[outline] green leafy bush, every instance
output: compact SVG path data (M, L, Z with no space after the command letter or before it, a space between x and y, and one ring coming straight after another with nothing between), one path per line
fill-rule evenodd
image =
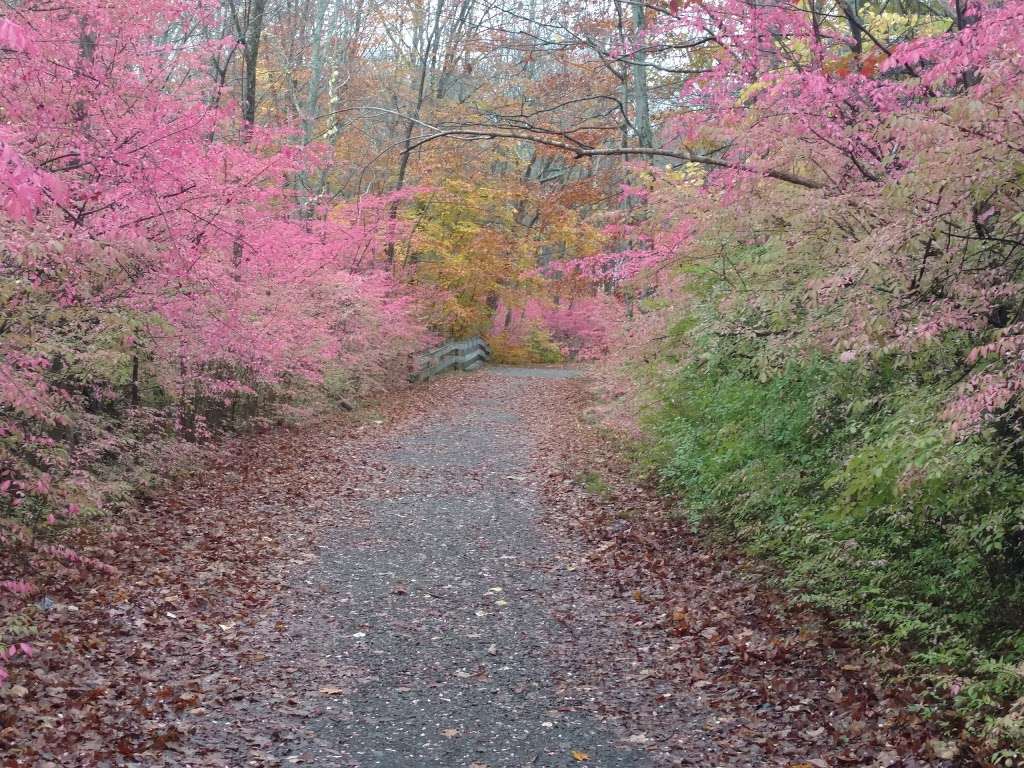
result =
M979 434L955 440L940 414L956 379L966 340L951 337L913 355L882 353L867 362L845 363L809 354L765 374L766 341L753 337L729 338L691 320L680 322L690 347L684 360L660 385L661 406L648 423L654 439L649 456L666 491L680 496L695 524L742 543L779 564L780 581L806 602L832 613L843 627L909 653L916 671L934 676L937 701L950 697L972 728L994 723L1007 704L1024 694L1024 677L1016 666L1024 657L1024 476L1013 439L996 425Z

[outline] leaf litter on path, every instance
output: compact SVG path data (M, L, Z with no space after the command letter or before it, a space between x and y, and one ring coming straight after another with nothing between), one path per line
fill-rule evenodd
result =
M580 680L603 690L592 706L635 732L646 732L671 765L875 766L943 766L975 764L965 755L935 749L935 729L915 713L919 691L883 682L899 661L862 653L820 615L796 605L768 587L771 571L727 546L705 539L672 513L672 503L638 482L621 450L591 415L595 401L584 382L568 381L547 386L534 403L535 472L542 477L550 528L570 532L582 556L572 558L588 584L564 610L565 620L575 622L580 645L571 652L586 662ZM603 482L599 493L588 491L586 481L598 469ZM707 739L697 754L691 739L695 723Z
M40 618L39 654L15 666L0 709L0 766L352 766L687 765L746 766L949 765L950 753L935 756L935 733L907 712L914 692L887 689L871 665L814 614L794 608L762 585L761 573L733 552L715 550L666 514L664 502L632 481L611 445L582 417L590 403L581 382L482 373L444 378L390 399L376 425L348 418L239 440L188 484L155 499L85 543L84 551L116 564L121 576L113 581L61 572L43 587L55 607ZM577 481L596 466L606 468L608 487L596 496ZM396 744L421 758L389 763L385 752Z

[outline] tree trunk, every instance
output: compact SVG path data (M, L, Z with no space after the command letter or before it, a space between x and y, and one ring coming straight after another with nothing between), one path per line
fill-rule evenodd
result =
M312 33L308 84L302 117L303 144L307 145L314 141L323 83L324 55L324 40L325 24L328 0L317 0L312 28ZM304 171L299 177L299 202L300 216L312 219L315 213L316 201L323 189L327 178L322 173L317 180Z
M244 75L242 95L242 114L246 136L250 133L255 121L257 102L257 70L259 50L263 27L266 0L251 0L246 9L246 21L243 32L244 48L243 54L244 68Z
M635 113L634 117L636 138L638 145L642 147L653 148L654 140L650 114L646 59L646 52L641 49L634 53L632 66L633 82L632 94ZM640 2L633 2L632 6L635 32L639 37L646 26L645 5Z
M398 174L394 188L396 192L404 188L411 151L412 135L421 114L425 99L427 78L432 56L432 48L437 45L440 32L440 20L445 0L437 0L432 28L425 38L420 63L416 100L412 112L406 122L403 138L403 148L399 161ZM398 210L398 201L390 203L388 214L389 222L389 241L387 245L387 258L389 266L394 267L395 261L394 233Z

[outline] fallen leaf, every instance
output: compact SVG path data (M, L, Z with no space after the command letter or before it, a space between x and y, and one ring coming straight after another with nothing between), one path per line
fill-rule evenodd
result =
M570 753L573 758L578 762L589 761L591 757L587 753L580 751L576 750L572 750Z

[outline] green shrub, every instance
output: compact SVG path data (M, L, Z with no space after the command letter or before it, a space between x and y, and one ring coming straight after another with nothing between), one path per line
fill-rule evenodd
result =
M834 615L841 626L909 653L916 671L931 674L938 683L954 674L965 678L955 704L976 729L1024 693L1024 678L1016 665L1024 659L1024 486L1020 454L1009 437L994 429L963 439L954 439L940 415L957 375L965 339L950 338L914 355L881 354L870 362L845 364L815 356L793 361L765 375L763 342L722 338L693 323L682 323L692 348L660 387L661 406L648 423L654 439L648 457L667 492L680 496L695 525L741 542L753 552L777 563L780 582L803 600Z

